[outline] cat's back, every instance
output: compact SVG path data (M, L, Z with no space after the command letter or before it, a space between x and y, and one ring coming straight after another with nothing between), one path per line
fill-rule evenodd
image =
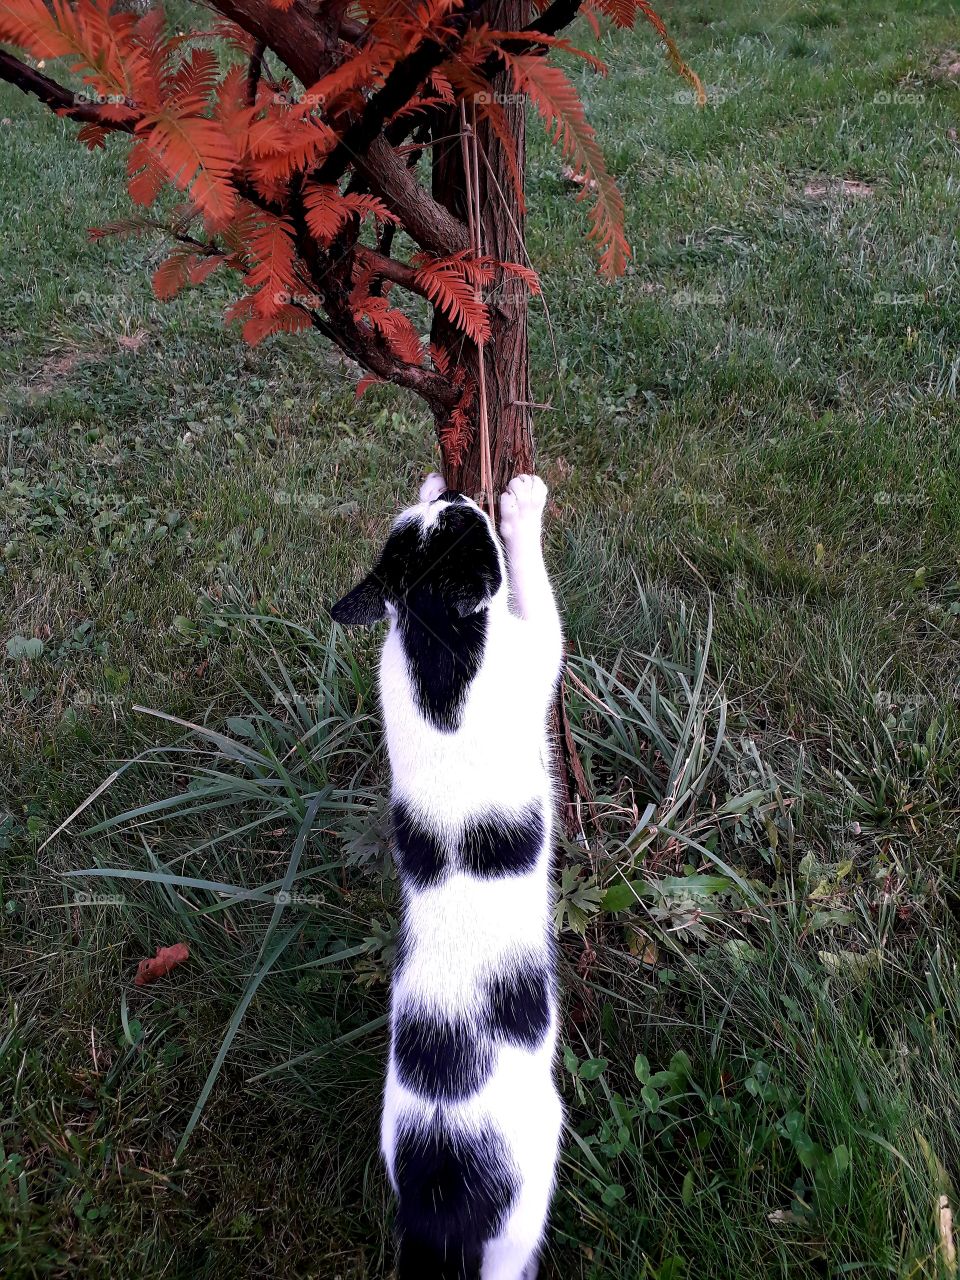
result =
M547 710L542 691L523 673L530 671L517 649L527 641L517 620L506 612L491 620L482 657L472 678L459 693L460 702L453 727L436 723L424 710L416 674L398 629L393 629L385 642L380 663L380 693L395 794L404 795L420 807L439 816L453 803L461 814L485 810L491 807L521 808L534 798L547 799L550 793L545 727Z

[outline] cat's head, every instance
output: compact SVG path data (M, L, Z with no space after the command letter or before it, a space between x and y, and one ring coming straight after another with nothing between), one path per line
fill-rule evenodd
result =
M330 609L333 619L343 624L372 625L386 618L430 620L466 618L487 608L504 585L504 569L501 549L490 519L475 502L459 493L428 482L421 491L421 501L404 511L395 522L373 571Z

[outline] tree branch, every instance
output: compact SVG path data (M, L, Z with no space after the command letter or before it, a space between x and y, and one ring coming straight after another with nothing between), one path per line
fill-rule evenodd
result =
M547 9L523 28L524 32L532 34L539 33L549 35L554 35L572 22L579 12L581 5L581 0L554 0Z
M324 162L316 178L321 183L335 183L353 162L362 160L374 139L381 135L386 121L407 105L434 69L460 47L468 16L462 11L451 20L453 38L449 45L433 39L426 39L410 54L394 66L381 89L368 100L360 117L347 130Z
M322 22L322 9L316 11L302 0L295 0L289 8L282 10L267 0L210 0L212 7L235 23L276 54L283 63L308 87L337 65L342 58L337 27L332 29Z
M94 104L77 102L75 93L5 51L0 50L0 79L12 84L27 93L35 95L40 101L60 115L82 123L96 124L108 130L132 133L136 120L120 121L105 117L102 109Z
M251 56L248 68L245 91L247 105L252 107L256 103L257 92L263 68L264 57L266 46L264 41L258 39Z
M342 59L338 32L322 31L316 18L301 0L284 12L276 8L267 0L209 0L213 7L267 45L304 84L310 86ZM371 187L400 219L404 227L420 247L440 253L456 252L468 247L467 228L430 196L408 171L402 158L396 154L382 135L373 140L358 163L370 181Z
M427 297L426 289L418 283L416 270L407 264L365 246L358 246L357 257L379 276L392 281L411 291Z

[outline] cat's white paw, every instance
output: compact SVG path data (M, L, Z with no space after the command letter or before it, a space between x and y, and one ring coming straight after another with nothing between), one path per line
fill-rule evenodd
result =
M548 491L545 484L538 476L520 475L512 479L500 498L500 531L503 538L508 541L522 534L526 530L539 534Z
M438 498L447 488L446 482L439 473L434 472L429 474L421 485L419 492L419 499L420 503L432 502Z

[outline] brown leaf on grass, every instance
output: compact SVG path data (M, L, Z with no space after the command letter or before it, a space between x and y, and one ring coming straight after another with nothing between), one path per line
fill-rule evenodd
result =
M572 166L566 165L561 168L561 176L563 180L575 186L584 187L590 191L595 191L599 188L597 180L575 169Z
M190 954L188 945L182 943L178 943L168 947L159 947L154 957L143 959L139 963L135 980L135 985L142 986L153 982L166 975L172 970L187 961Z
M135 353L140 351L149 338L149 334L147 330L143 328L138 328L131 334L118 336L117 341L121 349Z

